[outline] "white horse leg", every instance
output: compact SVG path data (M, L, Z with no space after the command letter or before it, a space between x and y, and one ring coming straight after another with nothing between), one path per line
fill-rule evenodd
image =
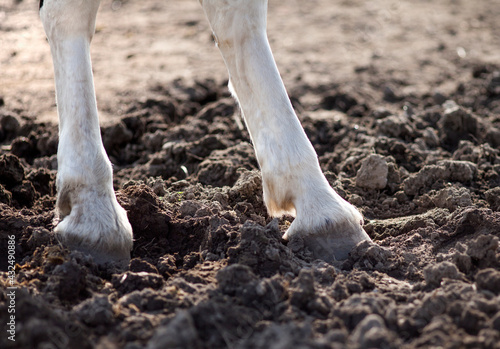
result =
M361 214L332 189L321 171L315 151L302 128L290 102L272 55L266 33L267 0L200 0L212 28L229 73L231 86L243 112L255 148L256 154L262 173L265 202L270 213L276 216L285 213L296 214L296 218L284 235L286 239L302 238L306 246L312 250L316 257L329 261L345 259L350 251L358 242L371 239L362 228L363 220Z
M70 248L83 251L92 255L97 263L112 261L127 262L130 258L130 252L132 245L132 230L125 211L118 203L112 185L112 168L102 143L100 132L89 49L95 28L95 19L100 0L44 0L41 4L40 15L50 45L54 66L57 104L59 119L58 172L57 181L57 210L60 221L55 230L63 243Z

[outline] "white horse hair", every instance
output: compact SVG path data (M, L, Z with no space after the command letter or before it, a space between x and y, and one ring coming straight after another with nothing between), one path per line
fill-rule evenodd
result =
M285 240L299 236L316 257L329 261L345 259L352 248L361 241L370 239L363 229L363 219L359 212L332 189L321 171L317 156L292 107L272 55L266 32L267 0L200 0L229 73L230 87L241 108L248 129L251 136L262 175L265 202L270 214L274 216L290 213L297 216L284 235ZM118 203L112 186L112 168L101 139L91 64L90 45L95 29L95 22L100 0L40 0L40 15L50 46L54 66L59 127L57 194L57 211L60 221L55 229L62 242L70 248L83 251L92 255L97 263L112 261L125 263L129 260L133 241L132 229L124 209Z

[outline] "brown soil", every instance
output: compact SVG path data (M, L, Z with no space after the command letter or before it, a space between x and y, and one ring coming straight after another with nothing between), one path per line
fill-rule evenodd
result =
M335 267L314 259L296 243L287 245L280 237L293 218L271 219L266 213L262 198L261 178L247 131L240 129L239 112L226 87L227 74L197 1L102 1L92 52L104 143L115 169L115 188L133 226L135 242L128 270L96 266L87 256L62 249L52 236L55 198L56 153L58 140L51 59L37 11L37 2L0 0L0 279L0 323L9 323L8 240L15 240L15 302L16 342L9 341L6 327L0 335L1 348L311 348L500 348L500 21L500 1L441 0L437 1L382 0L372 1L272 1L269 6L269 38L292 101L333 188L363 211L367 231L378 245L359 244L343 264ZM365 172L368 164L382 170L383 180L371 181Z

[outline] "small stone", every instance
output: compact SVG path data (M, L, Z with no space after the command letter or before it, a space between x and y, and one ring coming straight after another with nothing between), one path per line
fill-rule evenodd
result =
M383 156L376 154L371 154L361 162L361 167L358 171L356 177L356 186L369 189L384 189L387 184L388 169L388 165L386 161Z

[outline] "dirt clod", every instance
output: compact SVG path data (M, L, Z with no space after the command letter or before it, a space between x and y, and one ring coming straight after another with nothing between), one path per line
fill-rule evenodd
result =
M388 167L387 163L383 157L376 154L372 154L366 158L362 161L361 166L357 173L356 178L356 184L357 186L369 189L383 189L387 186Z
M479 289L491 291L495 294L500 294L500 272L493 269L489 268L481 271L476 275L476 283Z
M163 278L157 274L153 273L143 272L132 272L128 271L118 275L114 275L112 281L113 287L123 294L128 293L134 290L140 290L149 287L155 289L160 288L163 284Z
M459 279L460 277L459 271L455 265L449 262L444 261L435 265L427 267L424 271L425 280L428 285L435 286L439 285L444 278L455 279Z

